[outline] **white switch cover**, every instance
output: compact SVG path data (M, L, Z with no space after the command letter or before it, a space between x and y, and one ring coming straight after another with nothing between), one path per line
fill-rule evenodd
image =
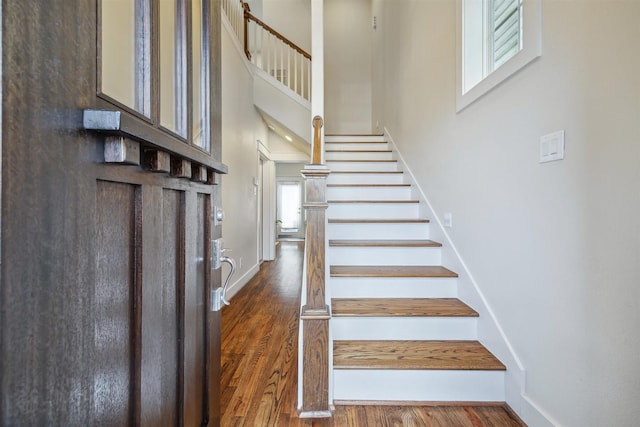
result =
M452 213L448 212L446 212L445 214L444 212L443 218L444 226L450 228L452 228L453 224Z
M564 157L564 137L565 131L562 130L545 135L540 138L540 156L539 163L543 163L558 160L562 160Z

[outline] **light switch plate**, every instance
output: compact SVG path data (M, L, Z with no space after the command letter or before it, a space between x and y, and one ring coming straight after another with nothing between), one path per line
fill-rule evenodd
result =
M449 212L445 212L443 216L443 220L444 226L448 228L452 228L453 226L453 220L452 213Z
M543 163L564 159L565 131L562 130L545 135L540 138L540 154L539 163Z

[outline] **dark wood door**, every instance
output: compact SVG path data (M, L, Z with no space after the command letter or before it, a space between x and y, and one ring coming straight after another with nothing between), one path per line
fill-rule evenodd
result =
M220 153L219 131L211 130L211 152L190 158L191 148L139 138L130 141L139 151L140 165L105 163L105 141L113 136L84 129L82 111L106 106L97 94L97 0L8 0L2 2L2 166L0 312L0 425L127 426L186 426L219 425L220 315L210 311L210 291L220 285L220 272L211 269L210 241L222 233L212 224L211 211L221 200L215 176L225 168L214 160ZM219 93L219 50L215 42L211 50L211 94ZM162 131L131 114L126 119L139 125L142 135L162 135ZM173 166L169 169L145 164L146 156L160 153ZM211 123L219 122L219 99L211 98ZM218 22L212 12L211 40L219 38Z

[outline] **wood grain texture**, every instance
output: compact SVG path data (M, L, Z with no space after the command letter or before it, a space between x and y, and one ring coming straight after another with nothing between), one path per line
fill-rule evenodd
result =
M412 185L408 184L377 184L374 183L370 184L328 184L327 187L338 188L342 187L346 188L346 187L363 188L372 187L370 188L390 187L394 188L399 187L397 188L409 187Z
M136 389L137 378L135 367L138 363L137 349L140 344L136 330L139 302L136 295L139 288L136 275L132 274L139 249L135 242L141 231L138 225L140 212L136 207L139 197L136 186L126 184L107 182L99 182L97 195L98 251L98 259L110 259L110 264L97 262L97 281L95 290L96 308L96 323L94 340L98 356L92 361L103 368L103 372L94 393L96 415L104 425L115 424L125 425L133 422L139 416Z
M162 191L213 193L212 187L151 173L137 166L104 165L104 135L83 130L82 110L116 107L97 97L96 70L97 11L99 3L95 0L21 0L2 3L2 102L5 113L2 130L2 263L0 300L0 425L110 426L115 425L180 425L176 411L176 383L186 368L175 368L178 345L176 274L184 274L184 269L175 271L175 256L185 258L176 229L195 218L181 219L169 229L180 200L163 205ZM219 54L210 69L219 75ZM219 96L212 100L212 108L221 106ZM129 117L143 127L148 125L137 118ZM211 28L219 37L220 25ZM221 134L217 125L212 135ZM174 255L165 260L166 250Z
M342 247L442 247L441 243L426 239L424 240L329 240L329 246Z
M483 403L446 404L415 402L411 405L395 402L381 402L365 405L354 402L337 402L333 419L299 419L296 407L297 381L298 318L303 242L281 242L277 248L276 261L263 263L258 273L233 298L229 307L225 307L222 312L223 335L222 340L222 426L335 427L408 426L469 427L524 426L509 411L504 403L487 404Z
M335 317L393 317L397 316L416 317L477 317L478 313L470 307L456 298L334 298L332 301L332 315Z
M427 223L431 222L427 219L329 219L328 222L331 223L341 223L345 224L354 223L390 223L388 224L397 223Z
M355 136L370 137L381 137L385 135L381 133L379 134L374 134L368 133L364 134L354 133L353 134L349 133L343 133L339 134L327 134L324 136L335 137L351 137Z
M392 159L387 160L379 159L356 159L358 160L350 159L331 159L333 160L328 160L325 162L330 163L336 163L340 162L345 163L396 163L399 161Z
M442 266L349 266L331 265L330 272L331 277L458 277L458 274Z
M325 150L325 153L392 153L392 150L380 149L382 150L362 150L340 149L331 149L329 150Z
M303 367L302 372L304 376L300 379L303 385L302 390L302 407L300 408L302 413L326 412L330 413L329 400L329 322L327 318L322 320L303 320Z
M297 418L296 402L297 398L297 361L300 290L302 275L303 244L299 242L282 242L277 247L276 261L263 263L259 272L231 301L231 305L222 310L222 379L221 383L223 416L221 424L225 426L286 425L288 421Z
M506 370L505 366L483 346L476 341L391 341L334 341L334 369L394 369L411 370L415 369L438 370Z
M341 170L339 171L335 171L332 173L339 174L402 174L405 172L401 171L372 171L350 170Z
M325 255L326 235L326 211L328 206L326 202L326 181L329 171L325 169L314 169L307 167L301 172L305 178L306 246L306 303L301 310L303 349L303 376L300 380L302 384L302 405L301 410L306 413L329 412L329 327L330 311L326 301L326 259Z
M419 203L419 200L329 200L328 203L333 204L356 204L360 203L373 204L415 204Z

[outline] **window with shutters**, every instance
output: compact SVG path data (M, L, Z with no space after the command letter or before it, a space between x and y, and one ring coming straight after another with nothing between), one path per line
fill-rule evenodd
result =
M457 111L461 110L476 100L540 55L541 51L541 0L458 0L458 32L457 47L458 53L457 92Z
M490 19L489 25L490 29L489 33L490 49L490 63L493 71L503 64L521 50L522 46L522 0L489 0L490 9L489 13Z

